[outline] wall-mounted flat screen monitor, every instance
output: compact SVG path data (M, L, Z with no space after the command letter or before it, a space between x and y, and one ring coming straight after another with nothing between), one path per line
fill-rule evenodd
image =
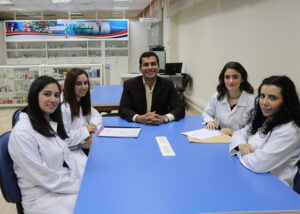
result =
M184 63L179 62L181 63L166 63L165 66L165 74L170 75L175 75L181 73L182 65Z

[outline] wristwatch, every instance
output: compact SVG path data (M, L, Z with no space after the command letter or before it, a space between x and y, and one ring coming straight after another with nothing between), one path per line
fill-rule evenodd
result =
M166 116L164 116L164 122L167 123L169 122L169 118Z

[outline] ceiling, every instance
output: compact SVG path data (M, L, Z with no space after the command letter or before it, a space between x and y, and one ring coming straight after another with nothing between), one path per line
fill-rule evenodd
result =
M13 20L15 14L17 20L35 20L42 19L42 14L44 20L67 19L69 18L69 12L72 19L108 19L117 18L136 19L142 10L146 8L150 4L152 0L129 0L125 1L117 0L72 0L72 3L65 3L55 4L50 0L9 0L14 4L10 5L0 5L0 20ZM0 2L4 0L0 0Z

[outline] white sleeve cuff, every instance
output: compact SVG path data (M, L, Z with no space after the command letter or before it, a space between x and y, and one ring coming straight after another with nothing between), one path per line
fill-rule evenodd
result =
M173 114L169 113L165 115L169 120L169 122L174 121L175 120L175 116Z
M136 122L136 118L138 115L139 114L135 114L132 119L133 122Z

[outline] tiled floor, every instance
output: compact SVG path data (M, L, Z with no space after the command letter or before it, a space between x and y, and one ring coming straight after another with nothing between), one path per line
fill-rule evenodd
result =
M9 109L0 109L0 134L2 134L7 131L11 130L12 127L11 122L13 113L18 109L16 108L11 108ZM16 207L14 204L7 203L4 199L1 192L0 197L0 213L7 214L17 214ZM191 108L188 108L188 109L186 112L187 115L192 115L199 114L199 112Z
M18 109L16 108L9 108L5 109L0 109L0 134L2 134L7 131L11 130L12 127L11 122L12 117L13 113Z

